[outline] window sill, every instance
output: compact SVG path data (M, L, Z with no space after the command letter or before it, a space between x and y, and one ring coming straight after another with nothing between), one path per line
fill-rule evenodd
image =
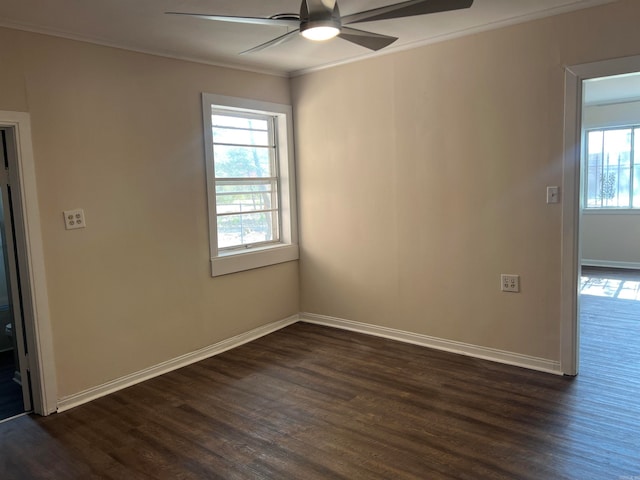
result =
M583 208L581 213L588 215L640 215L640 209L617 208L589 209Z
M212 277L220 276L263 267L296 260L299 258L299 250L298 245L290 244L287 245L282 244L273 246L258 248L253 250L225 253L211 259Z

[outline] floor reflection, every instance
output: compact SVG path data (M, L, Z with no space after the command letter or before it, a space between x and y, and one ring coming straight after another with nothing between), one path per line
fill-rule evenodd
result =
M640 280L636 279L618 278L614 275L607 275L601 272L592 273L583 271L581 278L579 293L582 295L586 295L615 298L625 300L640 301Z

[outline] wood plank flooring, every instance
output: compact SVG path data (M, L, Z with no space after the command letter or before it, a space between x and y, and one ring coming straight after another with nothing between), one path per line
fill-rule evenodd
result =
M60 414L48 417L26 416L0 425L0 479L305 479L581 479L640 480L640 303L585 296L583 302L582 373L576 378L559 377L345 331L299 323L241 347Z
M0 420L12 417L25 411L23 401L21 386L14 381L15 366L13 356L13 351L0 352Z

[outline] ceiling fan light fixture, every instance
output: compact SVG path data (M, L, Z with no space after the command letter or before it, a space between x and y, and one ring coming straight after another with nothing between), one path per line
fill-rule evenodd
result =
M287 33L240 53L244 54L257 52L284 43L300 33L306 38L318 42L325 41L338 36L351 43L376 51L386 47L399 38L356 29L348 26L357 23L411 17L462 9L471 7L475 0L401 0L397 3L358 12L341 17L338 0L301 0L299 14L281 13L266 17L251 17L180 12L164 12L168 14L192 16L215 21L287 27Z
M340 33L340 29L338 27L330 25L321 25L317 26L311 26L303 30L301 30L301 34L306 38L310 40L317 41L325 41L335 37Z

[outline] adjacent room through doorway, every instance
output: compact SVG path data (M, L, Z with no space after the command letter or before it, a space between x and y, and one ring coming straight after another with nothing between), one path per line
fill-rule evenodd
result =
M584 80L581 113L581 149L580 216L581 274L579 283L581 371L597 371L604 378L613 374L628 375L628 368L640 364L640 272L640 251L637 240L640 236L640 72Z

